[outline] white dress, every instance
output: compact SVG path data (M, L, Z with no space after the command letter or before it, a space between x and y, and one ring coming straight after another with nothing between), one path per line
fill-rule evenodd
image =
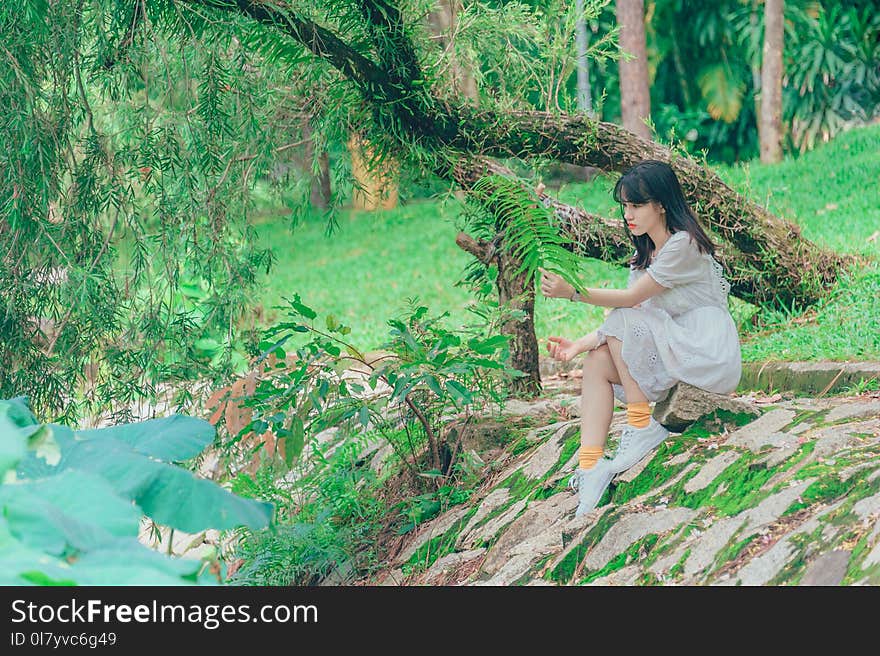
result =
M724 278L722 267L711 255L702 253L686 231L679 231L671 236L654 256L647 269L631 269L628 282L630 287L646 273L667 290L641 303L638 307L613 309L598 330L599 345L604 344L609 336L622 340L622 357L635 381L650 401L662 400L679 380L710 392L725 394L734 391L739 383L742 369L740 343L735 324L728 309L729 282ZM622 386L614 385L615 397L626 403Z

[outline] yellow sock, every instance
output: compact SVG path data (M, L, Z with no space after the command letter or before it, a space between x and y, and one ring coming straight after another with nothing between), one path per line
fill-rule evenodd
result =
M582 469L589 469L593 467L603 455L603 447L599 447L581 446L578 453L579 467Z
M628 424L637 428L644 428L648 426L650 422L651 412L650 406L648 402L641 402L637 403L630 403L626 405L627 418Z

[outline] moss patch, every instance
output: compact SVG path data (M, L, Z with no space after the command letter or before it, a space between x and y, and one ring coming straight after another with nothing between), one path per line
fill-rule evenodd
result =
M827 409L815 410L806 409L802 410L798 410L790 423L782 429L789 433L791 429L809 420L813 425L818 426L823 425L825 416L831 411Z
M864 575L865 571L862 564L865 556L870 552L869 534L864 534L857 542L853 548L847 571L840 585L846 585L851 584L861 579ZM880 562L867 569L880 573Z
M560 455L556 464L552 470L553 472L557 471L568 462L568 461L580 447L580 431L578 430L566 438L561 450Z
M588 583L610 574L621 569L630 563L644 558L652 551L660 536L656 534L649 534L634 543L624 551L619 554L609 561L602 569L591 572L581 580L582 585Z
M704 416L692 424L682 433L680 437L694 440L698 438L707 438L722 433L725 429L734 430L755 420L756 416L749 413L737 413L721 409L718 409Z
M442 534L434 537L418 548L401 568L405 576L424 571L441 557L453 552L460 532L464 527L472 515L476 512L476 508L471 512L469 512Z
M731 465L729 474L726 479L728 484L724 491L713 496L704 504L713 507L718 516L732 516L748 508L753 507L770 494L769 490L762 490L763 486L776 472L774 468L768 468L765 463L759 463L749 462L747 458L741 458Z
M519 500L528 497L531 493L541 483L527 476L520 470L513 473L495 488L504 487L508 489L511 496L511 501ZM498 508L492 513L495 514Z
M687 465L683 464L668 466L664 464L669 454L662 445L654 457L637 477L631 481L618 483L616 488L614 498L617 503L622 504L662 485L677 475Z
M675 580L680 579L683 573L685 563L692 552L691 548L687 548L680 559L670 568L668 575L670 579Z
M762 489L773 476L793 466L814 449L815 444L811 442L803 445L783 466L769 467L764 463L754 462L761 454L746 453L720 473L711 483L701 490L690 493L684 491L685 481L681 481L666 491L672 503L695 509L709 507L719 516L732 516L747 508L752 507L775 491Z
M845 480L841 480L837 472L832 471L821 477L807 488L800 496L800 500L787 509L784 514L788 514L817 503L832 501L844 497L864 482L868 472L862 472Z
M512 454L513 456L517 456L527 451L535 445L534 441L528 439L527 434L522 434L512 436L511 440L505 447L508 453Z
M600 541L618 518L618 512L606 512L590 530L581 542L568 553L557 566L547 573L544 578L558 583L569 583L573 578L578 565L592 547Z

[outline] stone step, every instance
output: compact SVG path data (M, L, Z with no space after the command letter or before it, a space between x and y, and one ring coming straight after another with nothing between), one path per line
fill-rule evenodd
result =
M839 394L855 387L865 381L875 380L880 381L880 361L841 362L837 361L823 361L811 362L743 362L743 373L737 392L746 393L750 391L779 392L792 392L805 395L832 394ZM550 358L540 358L539 368L542 378L579 370L582 362L578 359L572 362L561 363Z
M739 387L739 391L754 391L777 392L792 391L803 395L838 394L865 381L874 380L880 381L880 361L847 362L822 361L820 362L752 362L743 364L743 372Z

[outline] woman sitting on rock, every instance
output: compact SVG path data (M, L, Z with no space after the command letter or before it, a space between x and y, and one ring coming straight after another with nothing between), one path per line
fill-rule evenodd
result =
M636 251L631 260L627 289L575 289L558 275L542 270L541 291L546 296L614 308L599 329L574 341L558 336L549 337L548 350L554 359L566 362L586 351L583 366L579 466L569 482L580 494L576 516L594 509L614 475L631 467L666 439L668 431L651 417L650 402L660 401L679 380L714 393L730 393L737 387L741 374L740 342L727 302L730 286L714 256L715 249L685 199L675 172L665 162L649 160L637 164L622 175L612 192L619 203ZM603 458L616 397L626 404L627 420L614 459Z

